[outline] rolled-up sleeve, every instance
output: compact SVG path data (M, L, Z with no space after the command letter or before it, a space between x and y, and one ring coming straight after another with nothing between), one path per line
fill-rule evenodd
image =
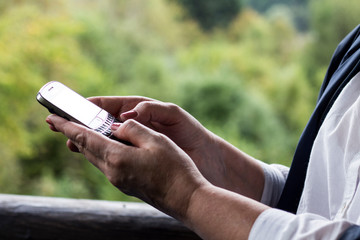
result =
M263 192L261 200L262 203L272 207L276 206L277 203L281 195L287 176L289 169L288 167L282 165L276 164L272 164L270 165L259 161L259 162L263 169L264 173L265 180Z
M292 239L301 240L338 239L344 231L354 224L344 220L331 221L318 215L308 213L296 215L280 210L272 208L265 211L257 218L250 233L249 240L256 240L270 239L283 240L287 240Z
M319 215L307 213L297 215L273 208L271 208L259 215L252 228L249 239L254 240L273 239L282 240L297 239L295 240L328 239L338 239L344 231L354 224L348 221L344 220L331 221ZM277 164L268 164L260 162L261 165L264 171L265 181L261 202L269 206L275 206L280 196L286 180L288 171L288 168Z

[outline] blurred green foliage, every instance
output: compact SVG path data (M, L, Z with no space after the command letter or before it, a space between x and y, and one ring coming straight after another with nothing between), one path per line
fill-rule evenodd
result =
M232 14L225 28L216 27L209 31L204 30L204 24L195 18L184 18L185 6L173 0L91 1L50 0L32 1L0 1L0 114L2 121L0 128L0 192L11 193L116 200L135 200L117 191L98 171L79 154L72 153L66 149L64 136L50 132L44 120L47 115L46 110L36 102L35 97L41 86L51 80L58 80L70 86L85 96L100 95L143 95L165 101L174 102L189 111L208 128L228 141L257 158L270 163L275 162L289 165L298 139L315 104L317 93L329 61L336 45L357 23L358 4L353 0L344 3L333 0L317 0L304 4L294 1L307 11L308 30L299 29L290 4L270 5L260 13L254 10L245 2L244 7L235 13L222 5L231 1L210 1L224 9L223 14ZM215 25L222 20L216 15L207 15Z
M206 31L211 30L216 27L224 27L228 26L231 21L237 16L241 9L242 5L241 0L221 0L223 1L215 0L199 0L195 1L189 0L174 0L183 6L187 16L192 18L197 21L202 28Z

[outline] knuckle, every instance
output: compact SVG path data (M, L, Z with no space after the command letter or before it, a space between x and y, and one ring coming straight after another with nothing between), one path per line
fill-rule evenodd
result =
M162 146L166 145L166 144L168 141L168 137L167 137L164 135L160 133L156 132L151 136L152 138L152 142L157 144L161 144Z
M130 162L126 161L123 160L116 157L112 157L114 158L108 158L106 164L106 169L105 174L110 183L118 188L122 191L124 192L124 191L131 181L131 174L130 172L131 166Z
M136 109L137 107L138 111L143 113L147 113L151 112L152 107L153 109L154 102L152 101L143 101L145 102L141 102L137 105Z
M128 119L130 120L127 120L124 122L122 127L124 131L127 131L133 129L137 124L136 120L132 119Z
M149 107L150 103L149 101L145 101L138 103L137 107L141 109L147 109Z
M128 160L120 155L119 156L119 152L114 152L108 153L111 151L106 151L104 159L106 164L106 168L107 172L111 173L112 172L117 171L117 172L125 170L129 168L129 164L130 164Z
M173 113L180 112L181 110L181 108L177 105L173 103L166 103L168 110Z
M77 134L76 135L73 140L73 141L81 153L86 147L87 143L87 131L82 131Z
M107 161L107 166L109 170L122 169L125 167L123 161L119 161L117 157L113 155L109 155L111 156L107 156L106 163Z

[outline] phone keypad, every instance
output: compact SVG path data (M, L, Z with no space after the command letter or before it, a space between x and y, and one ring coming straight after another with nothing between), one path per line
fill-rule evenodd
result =
M111 126L114 122L121 122L115 118L115 117L110 114L108 114L107 119L105 121L99 128L95 129L95 131L99 132L104 135L110 137L112 135Z

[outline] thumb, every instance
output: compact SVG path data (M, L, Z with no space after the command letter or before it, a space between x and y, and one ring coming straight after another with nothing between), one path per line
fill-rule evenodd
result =
M150 144L154 141L154 136L158 134L146 126L145 126L134 120L128 120L123 123L114 123L111 127L112 133L113 131L113 136L120 140L128 142L137 147L145 147Z

